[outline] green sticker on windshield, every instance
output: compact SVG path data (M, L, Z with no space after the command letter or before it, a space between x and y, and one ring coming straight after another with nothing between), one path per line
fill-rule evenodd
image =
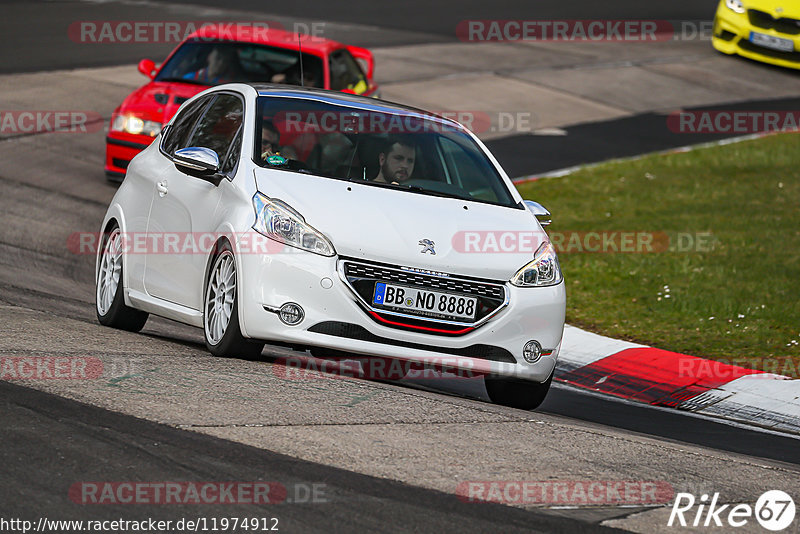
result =
M272 155L267 158L267 162L271 165L284 165L287 163L287 159L282 156L278 155Z

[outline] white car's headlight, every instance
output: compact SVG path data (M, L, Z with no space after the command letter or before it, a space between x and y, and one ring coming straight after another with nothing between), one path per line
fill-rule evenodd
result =
M740 14L745 12L745 8L744 8L742 0L726 0L726 6L733 11Z
M511 280L512 285L521 287L539 287L555 285L561 282L562 276L556 253L551 243L549 241L542 244L534 255L534 259L517 272Z
M136 135L146 135L154 138L161 130L162 124L156 121L144 120L139 117L131 115L117 115L114 119L111 126L111 131L122 131Z
M253 229L269 238L288 245L325 256L331 256L336 255L332 243L317 230L306 223L301 215L283 202L271 199L257 191L253 198L254 207L256 212L256 220Z

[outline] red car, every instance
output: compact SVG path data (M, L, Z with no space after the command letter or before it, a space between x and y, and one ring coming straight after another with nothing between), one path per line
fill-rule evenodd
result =
M159 69L150 59L143 59L137 67L152 80L129 95L112 114L107 137L105 171L109 180L121 181L132 158L147 146L187 99L213 85L232 82L268 82L298 85L303 85L379 97L377 85L373 82L374 64L372 53L367 49L345 45L328 39L295 34L275 29L262 32L251 32L247 26L209 25L201 28L186 38L167 58ZM302 50L302 74L300 58Z

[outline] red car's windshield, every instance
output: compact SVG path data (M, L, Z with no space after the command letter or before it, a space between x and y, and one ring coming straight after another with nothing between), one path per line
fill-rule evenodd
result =
M181 45L159 72L155 81L177 81L207 85L214 85L233 82L266 82L300 85L301 80L299 52L294 50L249 43L231 42L188 41ZM304 85L312 87L323 87L323 64L321 58L307 53L303 53L303 77Z

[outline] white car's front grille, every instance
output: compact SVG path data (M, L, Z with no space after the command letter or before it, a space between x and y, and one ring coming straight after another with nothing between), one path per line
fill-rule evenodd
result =
M340 266L340 273L374 320L395 328L416 330L439 335L462 335L482 325L509 302L505 287L502 283L481 279L472 279L447 273L414 268L366 262L343 257ZM404 309L373 302L373 298L378 283L394 283L402 286L466 297L475 297L476 309L473 319L468 320L445 311L426 311L411 309Z
M442 276L428 275L403 270L399 267L389 267L350 261L345 261L345 276L351 277L368 278L388 282L394 282L428 288L467 294L495 299L504 300L505 296L505 286L484 282L455 278L451 275Z

